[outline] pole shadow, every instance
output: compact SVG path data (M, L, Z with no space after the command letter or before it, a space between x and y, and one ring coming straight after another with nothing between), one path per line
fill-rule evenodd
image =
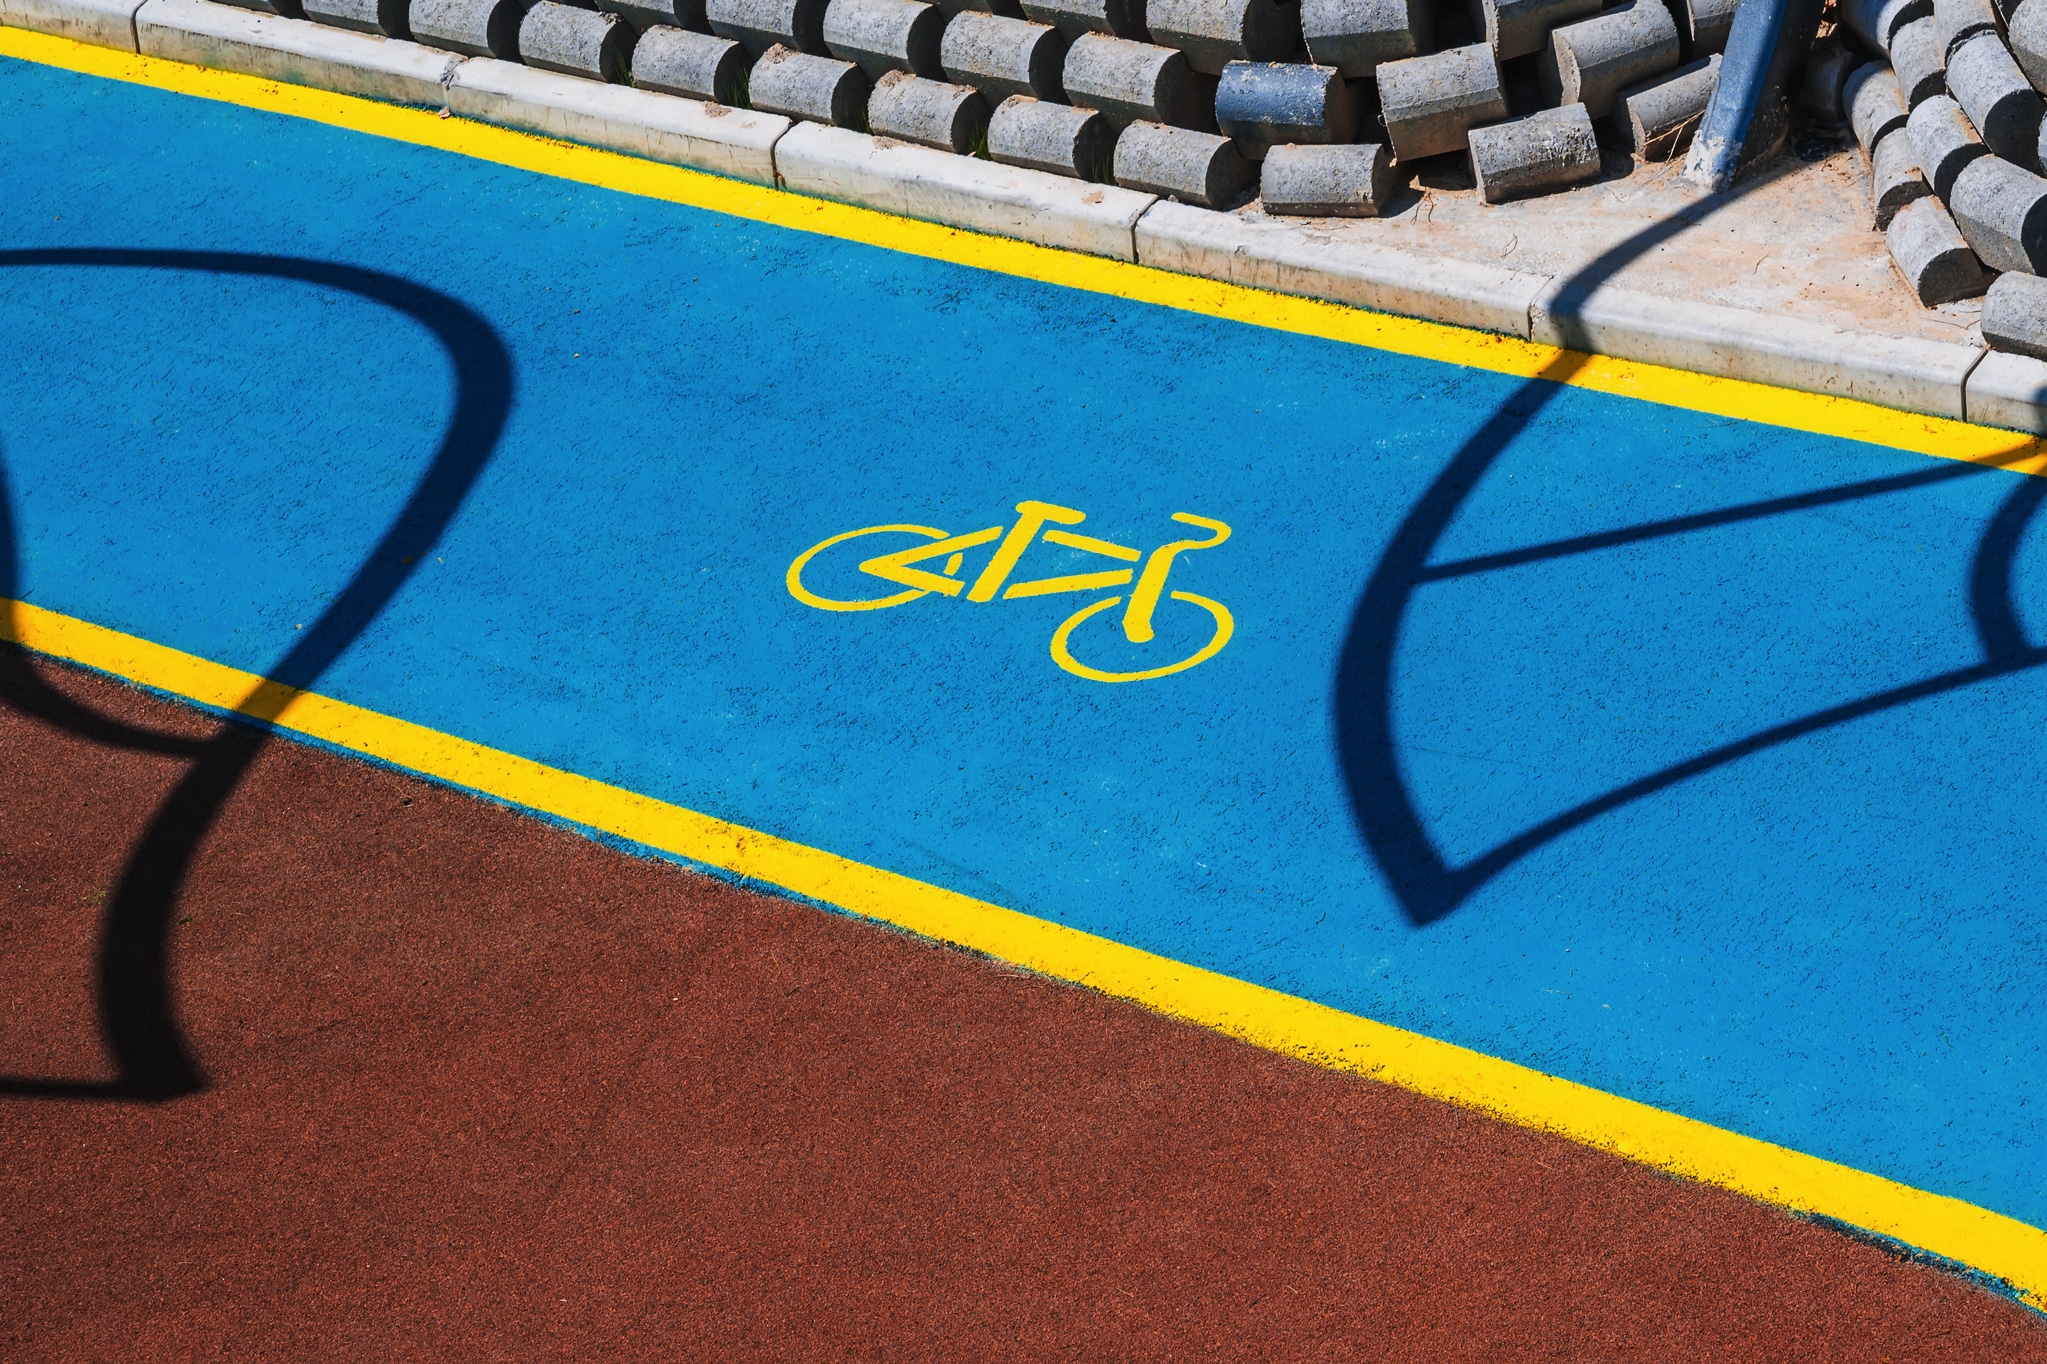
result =
M186 759L188 768L159 806L116 879L100 926L96 981L100 1022L117 1078L98 1082L0 1074L0 1096L159 1102L201 1091L207 1083L179 1024L169 982L169 931L180 894L202 843L270 737L285 689L309 689L386 608L447 529L492 457L509 414L515 382L511 356L493 326L459 300L402 277L344 264L261 254L111 249L0 250L0 267L87 267L186 271L291 281L350 292L410 317L429 330L448 355L456 374L456 402L435 454L394 519L339 593L237 709L241 712L206 739L193 739L134 726L92 710L49 685L32 665L14 622L21 584L18 534L4 462L0 462L0 604L10 627L0 639L0 703L78 737L108 746Z

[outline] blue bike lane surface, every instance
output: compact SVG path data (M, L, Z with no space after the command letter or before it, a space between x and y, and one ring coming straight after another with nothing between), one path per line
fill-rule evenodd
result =
M328 695L864 862L2047 1225L2046 1098L2039 673L1974 674L1988 580L2019 630L2047 631L2024 477L1573 389L1547 390L1456 506L1378 659L1359 603L1400 528L1494 415L1537 392L1519 380L972 270L575 184L331 127L0 60L0 159L9 169L6 252L67 248L272 254L391 273L455 298L494 328L515 370L505 430L443 542L315 687ZM195 268L0 262L0 448L23 600L254 672L271 669L376 544L432 456L454 407L453 362L420 323L343 288ZM1194 654L1215 627L1189 593L1226 607L1235 629L1220 653L1176 675L1112 685L1061 669L1050 644L1062 620L1127 588L980 602L935 593L885 610L824 611L792 597L784 577L799 553L846 530L907 524L953 535L1011 525L1025 500L1085 513L1068 531L1140 550L1208 535L1174 513L1224 522L1230 539L1175 561L1149 644L1129 644L1108 610L1073 628L1075 660L1102 671L1143 671ZM896 531L820 551L802 581L825 598L889 594L858 562L921 541ZM1117 570L1122 562L1037 539L1009 580ZM1412 814L1420 839L1361 829L1390 808ZM964 550L958 580L975 582L999 540Z

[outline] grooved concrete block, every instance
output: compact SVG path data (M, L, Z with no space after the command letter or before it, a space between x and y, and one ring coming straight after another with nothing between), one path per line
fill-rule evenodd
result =
M1933 0L1933 16L1939 49L1950 61L1957 48L1964 42L1981 33L2003 34L2003 22L1991 0Z
M2047 5L2033 0L2027 0L2012 15L2007 33L2008 42L2016 60L2036 90L2047 91Z
M971 87L915 77L900 71L890 71L876 81L868 103L868 123L872 133L956 153L966 153L984 140L991 112L981 94Z
M1149 43L1150 36L1146 25L1145 0L1022 0L1020 7L1024 18L1056 27L1071 43L1087 33L1096 33Z
M1390 147L1384 143L1333 145L1288 145L1272 147L1262 163L1259 190L1262 209L1267 215L1315 217L1382 217L1405 179L1395 172Z
M821 27L825 46L833 57L858 64L873 82L892 70L933 78L943 75L939 54L941 36L947 25L946 15L936 5L909 0L829 0Z
M992 106L1015 94L1039 100L1065 101L1062 75L1068 43L1055 27L997 15L968 12L957 15L946 25L940 47L940 61L944 76L956 83L976 86Z
M1549 34L1554 28L1599 14L1601 0L1475 0L1472 13L1476 26L1482 27L1484 40L1493 50L1496 60L1501 62L1540 52L1546 46Z
M991 158L996 162L1084 180L1110 180L1116 129L1097 111L1017 95L1006 99L992 114L988 129L988 145Z
M1982 334L1987 344L1994 350L2047 359L2047 280L2035 275L2012 272L2000 275L1988 288L1981 321Z
M633 53L632 83L636 88L727 105L741 104L746 93L750 62L743 48L731 40L668 26L653 26L643 33Z
M1796 105L1803 118L1817 130L1836 135L1845 129L1847 111L1841 95L1848 75L1862 63L1862 57L1848 48L1833 34L1815 44L1799 86Z
M1184 56L1175 49L1088 33L1073 41L1066 58L1062 79L1070 103L1100 111L1118 128L1138 120L1206 130L1214 129L1213 83L1189 67Z
M1873 222L1877 230L1886 230L1898 211L1907 204L1932 193L1908 134L1901 131L1890 134L1879 145L1872 163Z
M1300 0L1300 20L1306 47L1315 64L1338 67L1348 79L1369 76L1380 63L1418 55L1434 44L1434 7L1429 0Z
M1298 6L1273 0L1148 0L1145 19L1155 44L1179 48L1195 71L1217 76L1230 61L1276 62L1292 58L1303 43Z
M1963 168L1947 200L1958 228L1984 264L1995 270L2047 274L2047 180L1996 156L1980 156Z
M1336 68L1301 64L1233 62L1226 66L1218 88L1215 108L1219 131L1237 142L1240 151L1252 160L1261 160L1272 145L1346 143L1356 135L1358 112L1350 87Z
M58 36L84 43L131 52L136 51L134 15L142 0L0 0L0 24Z
M1378 71L1382 116L1396 156L1404 162L1465 148L1471 127L1505 118L1507 110L1500 74L1489 45L1479 44L1385 64Z
M229 7L206 0L147 0L135 14L137 45L142 54L395 103L440 107L446 103L446 80L464 59L414 43L346 31L301 20Z
M1988 150L1980 140L1957 104L1949 96L1941 95L1929 99L1913 110L1907 124L1907 132L1918 163L1938 195L1945 199L1951 194L1955 180L1970 161L1988 154Z
M303 18L303 10L300 0L216 0L217 3L223 3L234 7L263 13L295 18Z
M595 7L617 15L633 26L636 32L643 34L655 28L674 27L700 33L709 33L704 0L603 0Z
M526 65L561 74L608 82L623 82L628 78L636 35L633 29L617 16L546 0L537 0L522 19L519 31L519 56Z
M1967 380L1966 404L1967 420L1974 423L2039 434L2047 434L2047 362L2011 353L1990 351L1971 372Z
M939 7L949 19L963 13L988 13L1011 18L1024 18L1019 0L938 0Z
M1688 60L1723 52L1726 46L1739 0L1680 0L1673 5L1674 17L1678 21L1683 56Z
M1926 99L1945 92L1946 88L1945 68L1932 18L1928 17L1904 25L1895 33L1890 50L1892 64L1908 107L1915 107Z
M1685 149L1700 123L1720 72L1721 55L1712 54L1616 95L1613 121L1629 152L1645 161L1670 159Z
M1979 261L1939 200L1927 196L1901 207L1886 230L1886 243L1894 263L1912 294L1925 306L1930 307L1982 294L1989 281Z
M307 0L303 8L305 17L310 20L357 32L373 34L388 38L411 39L408 18L408 0Z
M1593 118L1609 114L1618 91L1678 65L1679 45L1675 22L1660 0L1630 0L1630 4L1551 32L1549 47L1539 56L1538 77L1547 102L1557 105L1583 104Z
M871 83L856 64L800 52L778 44L761 57L750 73L748 99L754 109L838 127L865 130Z
M705 0L706 22L711 33L738 42L756 61L778 44L814 56L828 56L822 31L827 0Z
M1154 123L1134 123L1118 137L1113 156L1113 174L1117 185L1211 208L1222 208L1252 181L1255 171L1230 139L1200 131Z
M791 190L954 226L1127 261L1135 258L1133 230L1138 218L1157 203L1155 196L920 147L890 142L839 129L799 123L776 144L775 159L783 183Z
M1852 71L1844 85L1844 96L1852 129L1866 156L1873 156L1875 146L1889 133L1905 127L1909 113L1895 75L1886 64L1873 62Z
M1987 32L1964 40L1952 55L1946 71L1949 90L1993 153L2020 164L2030 164L2037 151L2044 105L1996 32Z
M1469 137L1469 156L1478 191L1485 203L1496 204L1527 194L1561 188L1598 176L1601 158L1590 117L1582 103L1541 111L1523 118L1471 130Z
M770 185L775 184L774 145L791 125L786 118L555 74L500 60L480 59L458 63L448 86L448 107L466 117L659 161Z
M1892 38L1900 27L1917 19L1930 17L1933 13L1932 0L1842 0L1839 11L1842 22L1871 49L1880 52L1887 52Z
M411 0L408 18L415 42L471 56L516 61L519 55L518 31L525 12L518 0Z

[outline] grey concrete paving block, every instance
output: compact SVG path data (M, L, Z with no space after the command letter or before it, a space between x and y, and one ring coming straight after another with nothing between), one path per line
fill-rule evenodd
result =
M1933 0L1936 37L1941 51L1950 61L1958 46L1980 33L2002 34L2004 26L2000 15L1991 0Z
M1117 139L1112 166L1115 183L1127 189L1148 192L1208 208L1223 208L1252 181L1256 170L1227 137L1186 128L1139 122L1125 129Z
M1815 44L1798 89L1796 105L1804 121L1817 132L1834 137L1846 130L1846 107L1842 96L1848 75L1864 62L1860 52L1843 43L1838 35L1830 34Z
M1478 44L1384 64L1377 71L1382 114L1395 155L1405 162L1465 148L1471 127L1504 119L1508 113L1499 69L1489 45Z
M305 0L304 15L310 20L350 30L390 38L411 39L408 18L408 0Z
M518 60L518 31L524 12L518 0L411 0L408 18L414 42L471 56Z
M1939 200L1926 196L1901 207L1886 231L1886 243L1895 265L1910 291L1924 306L1932 307L1982 294L1989 280L1976 256Z
M1878 144L1877 153L1872 160L1872 206L1874 228L1879 231L1887 229L1898 210L1914 200L1930 195L1933 191L1922 170L1909 135L1902 130L1890 134Z
M1315 64L1338 67L1348 79L1369 76L1381 62L1419 55L1434 45L1434 6L1430 0L1300 0L1300 20L1306 47Z
M1469 134L1469 158L1479 194L1486 204L1496 204L1529 194L1567 187L1597 176L1600 165L1600 152L1589 114L1581 103L1542 111L1515 120L1474 129Z
M780 45L814 56L829 56L821 31L828 0L705 0L707 26L713 34L738 42L756 61L765 55L770 48Z
M1723 52L1726 46L1739 0L1673 0L1673 12L1679 26L1683 57L1688 61Z
M521 20L519 31L519 57L526 65L562 74L609 82L623 82L628 78L636 35L632 27L616 16L548 0L537 0Z
M2047 362L2007 352L1991 351L1973 369L1966 380L1966 417L1969 422L2037 434L2047 434Z
M133 16L139 53L283 82L415 106L442 107L447 104L449 74L467 59L418 44L348 31L288 17L218 4L210 0L147 0Z
M1687 64L1646 83L1625 89L1616 95L1612 121L1626 147L1633 155L1645 161L1673 159L1687 147L1701 120L1719 74L1722 57L1717 52Z
M949 19L963 13L989 13L1011 18L1025 18L1018 0L938 0L939 6Z
M300 0L213 0L213 2L255 12L295 18L305 17Z
M1886 52L1897 29L1912 21L1932 16L1933 11L1932 0L1841 0L1838 12L1842 23L1861 40L1866 47L1878 52Z
M2009 272L2001 275L1989 286L1982 314L1981 327L1984 340L1992 349L2047 360L2047 280L2036 275Z
M1938 195L1945 199L1951 194L1956 179L1970 161L1990 153L1951 96L1940 95L1931 98L1913 110L1907 124L1907 132L1915 153L1915 158Z
M985 100L974 88L918 77L892 70L876 81L868 103L868 124L874 134L956 153L967 153L984 141L991 113Z
M709 33L705 0L603 0L595 7L618 15L642 34L656 27L676 27L700 33Z
M1680 48L1676 27L1669 10L1658 0L1632 0L1626 5L1552 31L1549 44L1539 56L1538 76L1546 101L1554 105L1583 104L1592 117L1603 117L1610 112L1617 92L1678 65Z
M2030 164L2037 154L2044 104L2016 63L2001 37L1993 31L1965 39L1952 55L1947 68L1948 89L1993 153L2019 164Z
M1117 132L1100 112L1019 95L1009 97L993 112L988 127L988 148L993 161L1084 180L1107 180L1113 176L1112 153Z
M865 130L871 84L863 71L853 63L800 52L779 44L769 49L754 65L749 77L748 99L753 109L854 130Z
M1225 64L1232 61L1276 62L1292 58L1303 44L1299 5L1273 0L1147 0L1145 21L1155 43L1181 49L1194 71L1219 76Z
M1475 23L1482 27L1484 41L1493 49L1496 59L1502 62L1541 51L1546 44L1549 32L1559 26L1596 15L1601 7L1600 0L1473 0L1472 12Z
M1259 192L1263 212L1276 216L1327 217L1382 217L1405 180L1395 170L1390 146L1381 142L1362 144L1273 146L1261 165Z
M633 53L632 83L636 88L730 105L745 103L750 62L743 48L732 40L670 26L653 26L643 33Z
M1069 41L1054 27L1017 18L966 11L954 17L945 27L940 47L940 62L944 76L952 82L976 86L993 107L1012 95L1024 95L1040 100L1065 101L1062 73Z
M776 184L775 145L792 125L785 117L551 73L507 61L479 58L455 62L446 85L448 108L463 117L769 185Z
M1984 264L1995 270L2047 274L2047 180L1994 155L1977 157L1961 170L1947 203L1961 232Z
M0 25L49 34L92 45L132 52L137 51L134 16L142 0L0 0Z
M1926 99L1946 92L1945 67L1932 17L1927 17L1904 25L1895 33L1890 49L1893 68L1908 107L1915 107Z
M1214 130L1213 81L1191 69L1182 53L1174 49L1096 34L1086 34L1074 40L1065 59L1063 82L1070 103L1101 111L1117 128L1136 121L1151 121L1204 130Z
M857 64L875 82L892 70L934 78L943 75L939 57L940 40L947 23L945 13L935 5L914 0L829 0L822 23L822 37L831 56Z
M2036 90L2047 91L2047 0L2026 0L2012 14L2006 36L2014 56Z
M1875 146L1884 136L1905 126L1909 112L1894 73L1885 63L1871 62L1850 73L1843 90L1851 127L1866 156L1873 156Z
M1097 33L1149 43L1144 0L1022 0L1020 7L1024 18L1056 27L1070 42L1088 33Z
M1225 67L1217 92L1215 107L1218 131L1236 141L1241 152L1252 160L1261 160L1272 145L1346 143L1356 137L1358 112L1352 90L1335 67L1285 63L1232 62Z

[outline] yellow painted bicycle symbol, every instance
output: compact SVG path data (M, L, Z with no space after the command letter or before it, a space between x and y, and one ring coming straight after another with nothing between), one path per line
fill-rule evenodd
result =
M1115 595L1089 605L1067 617L1052 634L1049 652L1062 669L1084 678L1111 684L1153 679L1188 670L1216 656L1228 643L1235 627L1231 614L1222 604L1190 592L1172 591L1169 598L1205 609L1215 622L1213 636L1198 651L1174 663L1136 671L1115 672L1092 667L1073 657L1072 636L1086 621L1123 603L1122 632L1132 645L1154 640L1153 620L1175 560L1184 553L1218 547L1232 535L1225 523L1188 513L1174 513L1171 519L1209 531L1210 538L1174 540L1145 554L1136 549L1058 528L1082 523L1084 512L1028 499L1017 504L1018 521L955 536L929 526L902 524L873 526L833 535L804 551L789 566L785 579L789 592L800 602L819 609L842 612L875 610L899 606L934 593L980 603L1127 586L1136 583L1127 600ZM858 537L911 533L930 542L863 560L858 571L908 589L863 601L831 599L813 592L803 584L803 570L817 555ZM1008 578L1041 532L1046 543L1143 566L1012 582ZM1000 540L995 552L969 587L961 575L967 551ZM942 558L946 561L939 573L915 566Z

